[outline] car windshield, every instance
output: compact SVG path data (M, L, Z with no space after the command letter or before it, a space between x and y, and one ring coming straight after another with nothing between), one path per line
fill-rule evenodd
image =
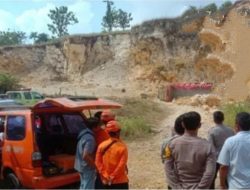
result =
M36 92L31 92L35 100L36 99L43 99L44 97L40 94Z

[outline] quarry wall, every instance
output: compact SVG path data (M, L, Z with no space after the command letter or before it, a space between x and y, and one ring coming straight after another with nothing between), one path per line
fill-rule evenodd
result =
M248 68L248 62L250 53L249 16L246 12L250 3L236 5L228 14L216 19L207 16L184 20L176 19L161 19L149 21L133 27L131 31L103 34L70 36L63 38L56 42L48 44L20 46L16 47L0 47L0 68L1 72L11 73L19 79L22 84L48 94L58 93L62 91L67 94L80 94L85 93L107 95L126 95L136 96L144 93L156 96L158 88L172 82L206 82L213 83L215 87L214 92L231 99L243 99L248 96L250 85L250 72Z

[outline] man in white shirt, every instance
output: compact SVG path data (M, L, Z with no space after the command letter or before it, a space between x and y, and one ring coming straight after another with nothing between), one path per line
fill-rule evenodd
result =
M250 189L250 114L246 112L241 112L237 114L235 128L237 133L234 137L229 137L225 142L219 155L218 162L221 166L220 167L220 184L222 190L226 188L225 180L227 177L229 189Z

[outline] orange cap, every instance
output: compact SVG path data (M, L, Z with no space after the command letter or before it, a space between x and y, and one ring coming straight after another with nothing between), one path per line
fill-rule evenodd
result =
M115 119L115 117L114 113L113 113L109 110L104 110L103 112L102 110L101 119L102 121L106 121L107 122Z
M105 130L109 133L110 132L117 132L121 130L121 128L118 122L113 120L111 121L109 121L106 126Z

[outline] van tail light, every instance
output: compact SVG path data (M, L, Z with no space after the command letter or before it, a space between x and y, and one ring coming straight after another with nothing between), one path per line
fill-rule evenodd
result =
M32 166L35 167L41 167L42 165L42 156L40 152L33 152L32 155Z

